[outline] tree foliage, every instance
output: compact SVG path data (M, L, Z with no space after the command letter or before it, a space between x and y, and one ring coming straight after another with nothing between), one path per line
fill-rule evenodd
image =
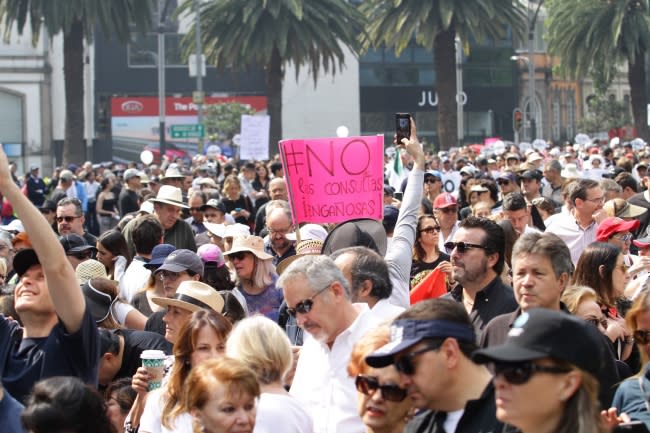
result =
M205 124L206 134L212 141L217 140L224 140L231 139L234 135L239 133L241 128L241 115L253 115L256 111L247 104L235 103L221 103L217 104L205 105L204 126Z
M588 112L578 123L578 129L588 134L592 134L609 131L613 128L618 128L631 123L631 119L629 107L622 102L617 101L613 98L602 94L591 97L587 100Z

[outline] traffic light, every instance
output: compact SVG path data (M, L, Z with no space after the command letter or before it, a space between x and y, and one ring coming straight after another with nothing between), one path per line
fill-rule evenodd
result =
M523 117L522 112L520 109L515 109L513 112L513 128L514 132L518 132L521 130L522 126Z

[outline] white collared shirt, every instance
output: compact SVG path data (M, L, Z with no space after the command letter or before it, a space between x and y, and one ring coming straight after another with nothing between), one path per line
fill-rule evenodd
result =
M564 241L570 250L572 262L576 264L582 252L588 245L596 240L596 235L599 224L594 220L587 228L581 228L572 212L565 214L560 214L557 218L553 218L552 224L546 226L546 232L554 233Z
M314 422L314 433L361 433L365 431L365 427L358 413L357 406L357 393L353 378L348 375L347 368L353 346L366 332L378 324L377 320L371 313L366 303L362 304L353 304L359 313L357 317L349 327L336 337L331 348L315 339L305 332L305 340L301 350L290 393L304 403Z

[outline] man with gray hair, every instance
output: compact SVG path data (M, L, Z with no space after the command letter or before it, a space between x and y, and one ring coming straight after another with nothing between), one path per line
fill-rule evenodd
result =
M287 234L294 231L291 212L288 202L284 200L273 200L267 203L266 210L266 229L269 238L265 240L264 247L265 252L273 256L273 264L276 265L281 261L296 254L295 243L287 238Z
M349 283L331 258L324 256L305 256L293 262L282 274L276 284L283 289L289 315L296 318L297 323L307 334L302 347L290 393L306 405L314 421L314 431L325 433L353 433L363 431L364 427L356 407L357 396L354 381L347 373L346 368L350 358L352 346L370 329L377 325L378 321L371 315L367 304L352 304Z
M546 182L542 188L542 196L548 198L553 201L558 208L562 206L563 202L562 193L561 189L565 179L561 176L562 166L558 160L550 160L545 164L543 174Z

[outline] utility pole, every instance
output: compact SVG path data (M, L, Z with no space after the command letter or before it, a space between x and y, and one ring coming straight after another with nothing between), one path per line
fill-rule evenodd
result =
M195 14L196 54L196 69L197 73L196 78L196 89L195 102L197 106L197 123L202 126L203 122L203 106L204 102L203 79L203 61L201 35L200 8L200 0L194 0L193 5ZM198 144L197 149L199 154L203 154L204 137L202 135L198 140Z
M165 42L164 25L166 10L165 0L159 0L158 3L159 18L158 29L158 59L157 63L158 75L158 89L159 111L159 145L161 160L161 163L166 151L166 142L165 119L166 117L165 106Z

